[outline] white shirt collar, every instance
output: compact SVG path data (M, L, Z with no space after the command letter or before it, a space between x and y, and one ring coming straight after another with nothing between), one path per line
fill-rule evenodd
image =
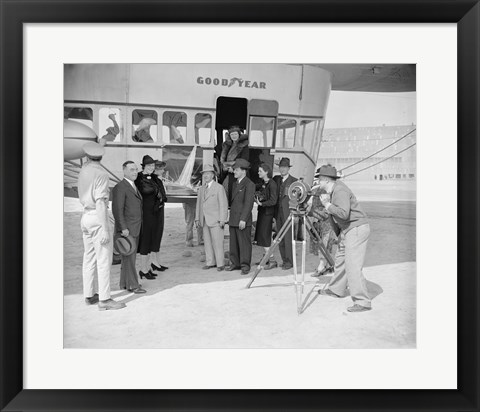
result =
M210 182L205 185L210 189L212 184L213 180L211 181Z
M237 180L238 185L241 181L242 181L245 176L242 177Z
M129 179L125 177L124 178L125 180L130 183L130 184L136 191L136 187L134 183L134 182Z
M286 176L282 176L282 182L286 182L285 181L289 176L289 174L284 175Z

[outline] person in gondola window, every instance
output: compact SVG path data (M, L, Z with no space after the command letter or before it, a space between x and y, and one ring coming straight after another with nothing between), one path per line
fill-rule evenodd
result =
M148 155L144 155L142 162L143 171L139 173L135 183L143 198L143 207L142 230L140 236L138 250L140 254L141 269L140 274L140 278L154 279L156 275L153 271L163 271L169 268L160 264L160 248L164 227L164 206L167 201L167 197L163 183L155 172L155 160ZM165 166L165 162L161 162L158 167L162 170Z

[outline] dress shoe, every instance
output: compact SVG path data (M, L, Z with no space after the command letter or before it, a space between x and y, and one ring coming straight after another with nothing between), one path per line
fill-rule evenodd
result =
M168 267L162 265L158 266L156 266L156 265L152 263L151 266L153 270L160 271L164 271L168 269Z
M227 271L231 271L238 270L242 269L240 267L230 266L229 266L224 269Z
M285 264L283 265L282 266L282 270L288 270L293 268L293 265L291 264Z
M248 275L250 272L250 270L246 269L242 269L241 271L241 275Z
M112 299L107 299L109 300L99 301L98 304L98 308L100 311L109 310L116 310L121 309L126 307L125 303L119 302L117 302Z
M146 293L146 290L139 287L131 289L128 289L129 292L133 292L135 294L141 294Z
M215 265L206 265L201 268L204 270L206 270L216 267Z
M219 271L219 272L224 270L225 268L225 266L219 266L221 267L217 267L217 271Z
M98 303L99 301L99 296L96 292L92 297L89 297L85 298L85 303L88 305L93 305Z
M279 267L278 266L278 263L275 261L269 261L266 265L264 269L265 270L269 270L275 268Z
M356 304L355 304L352 306L347 308L347 311L350 312L363 312L368 311L372 309L371 307L367 307Z
M342 297L338 295L331 291L332 290L326 289L322 289L318 291L318 294L326 296L328 296L336 298L340 298Z
M153 277L150 271L146 273L144 273L141 271L139 271L139 273L140 279L144 278L145 276L145 278L150 280L155 279L154 275Z

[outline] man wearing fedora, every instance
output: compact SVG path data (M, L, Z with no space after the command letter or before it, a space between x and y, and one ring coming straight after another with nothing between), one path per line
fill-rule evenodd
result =
M354 304L346 309L350 312L363 312L371 309L371 299L368 293L366 280L362 272L370 229L366 215L360 206L354 194L343 182L339 181L336 168L330 165L323 165L318 172L320 189L324 189L326 194L320 194L320 200L331 217L330 221L338 237L339 242L335 259L335 271L327 289L318 291L320 294L336 298L344 297L348 294L347 287Z
M83 279L83 289L86 305L98 304L99 310L114 310L124 308L125 304L112 300L110 293L110 270L112 261L113 247L112 231L110 227L108 215L109 187L109 176L100 163L105 150L100 144L91 142L84 145L83 149L88 159L79 174L78 183L79 200L83 207L83 214L81 220L81 225L84 247L84 251L82 271ZM95 272L98 277L98 294L94 292L94 282Z
M223 186L214 181L215 173L214 167L210 165L205 165L202 171L203 183L199 190L196 205L195 221L197 226L203 227L203 234L206 259L206 264L202 269L209 269L216 266L218 271L224 270L224 226L227 221L228 211L228 204L226 194Z
M231 264L226 270L231 271L241 269L242 275L247 275L250 270L252 250L251 232L252 220L252 210L254 202L255 190L255 185L246 175L247 170L251 165L246 159L237 159L233 165L233 171L235 180L232 187L232 194L230 208L229 226L230 236L230 258Z
M273 178L278 188L278 198L275 213L276 229L278 234L280 230L290 215L288 190L291 184L298 179L289 174L290 169L292 166L289 158L281 158L279 165L280 175L278 175ZM292 238L291 227L286 233L279 245L280 254L283 262L282 267L283 270L290 270L293 266L293 254L291 237Z
M146 291L140 287L137 276L136 267L136 252L142 224L142 197L134 182L138 174L138 169L136 165L133 161L126 161L123 166L124 179L113 188L112 199L112 208L115 219L116 243L117 250L122 254L121 261L120 288L126 289L137 294L145 293ZM128 240L128 245L122 253L122 246L126 242L117 237L120 235Z

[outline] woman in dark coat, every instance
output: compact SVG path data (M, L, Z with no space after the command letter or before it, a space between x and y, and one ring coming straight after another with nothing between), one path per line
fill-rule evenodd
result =
M272 223L274 215L274 211L278 196L278 190L276 182L272 178L272 169L267 163L263 163L259 166L258 173L259 177L263 180L263 182L256 193L255 200L258 206L258 211L255 235L255 240L257 245L264 247L264 253L266 253L271 245L272 233ZM278 266L272 254L268 263L265 267L266 270L274 268Z
M220 158L220 161L222 169L222 176L220 181L223 185L226 191L229 206L231 204L232 186L234 181L232 165L237 159L242 158L248 161L249 159L248 137L239 126L231 126L225 136L225 140L222 145L222 150Z
M146 154L142 161L142 166L143 170L139 173L135 183L143 198L143 209L142 228L139 241L138 250L141 256L141 265L140 278L145 277L152 280L156 275L151 270L163 271L169 268L159 264L160 254L160 246L162 238L164 225L164 205L167 200L166 194L163 183L159 177L154 173L155 169L155 160ZM148 257L149 253L151 261L150 266ZM164 167L166 163L162 162Z

